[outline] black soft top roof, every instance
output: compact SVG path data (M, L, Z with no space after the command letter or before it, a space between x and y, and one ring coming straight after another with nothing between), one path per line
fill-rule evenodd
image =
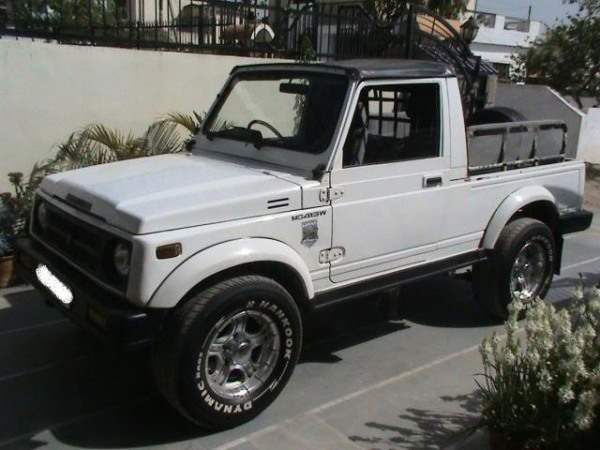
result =
M235 66L231 73L257 72L288 71L296 72L301 71L308 71L320 73L333 73L344 74L358 80L367 79L408 78L427 78L454 77L455 73L449 65L437 62L422 60L388 59L356 59L350 60L335 61L326 63L273 63Z

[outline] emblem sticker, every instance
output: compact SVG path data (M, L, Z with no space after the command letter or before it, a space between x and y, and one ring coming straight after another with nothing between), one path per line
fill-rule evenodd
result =
M310 220L302 222L302 238L301 243L306 246L310 248L317 242L318 238L318 220Z

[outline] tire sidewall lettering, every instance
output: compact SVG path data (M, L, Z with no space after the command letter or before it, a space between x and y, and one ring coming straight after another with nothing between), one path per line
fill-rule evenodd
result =
M262 309L263 311L271 313L272 316L277 319L285 337L283 357L285 359L290 360L292 356L294 346L293 331L291 323L286 313L277 305L267 300L262 300L258 301L250 300L245 307L250 308Z
M266 382L252 398L239 403L234 403L222 398L210 389L204 377L205 354L204 350L206 342L203 343L197 354L195 367L194 382L199 399L204 405L215 413L226 415L237 415L251 412L255 407L255 403L267 392L275 391L288 370L291 361L294 356L296 346L294 329L287 313L278 305L269 299L248 300L243 306L233 309L245 310L252 309L266 313L274 319L281 332L281 343L282 349L270 379ZM221 319L217 320L211 329L216 326L224 320L225 314ZM210 333L206 335L207 340Z

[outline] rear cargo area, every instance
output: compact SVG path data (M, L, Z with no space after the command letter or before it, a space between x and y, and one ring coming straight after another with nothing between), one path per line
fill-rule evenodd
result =
M567 160L566 154L567 140L567 127L564 121L550 120L543 120L539 121L527 121L478 125L467 127L467 140L469 173L473 175L561 162Z

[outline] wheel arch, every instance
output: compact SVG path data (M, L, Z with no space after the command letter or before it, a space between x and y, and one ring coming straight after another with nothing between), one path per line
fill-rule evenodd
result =
M493 215L486 228L482 242L482 247L486 249L493 249L504 227L510 222L521 217L530 217L541 221L549 226L553 233L558 244L561 237L558 230L559 220L559 215L555 199L551 192L546 188L541 186L527 186L512 193L503 201Z
M271 278L284 286L294 298L303 313L310 308L310 300L314 295L314 289L309 271L300 255L290 247L280 241L263 238L245 238L216 245L195 254L178 266L162 283L149 300L148 305L157 308L172 308L198 291L225 279L244 274L262 275Z

